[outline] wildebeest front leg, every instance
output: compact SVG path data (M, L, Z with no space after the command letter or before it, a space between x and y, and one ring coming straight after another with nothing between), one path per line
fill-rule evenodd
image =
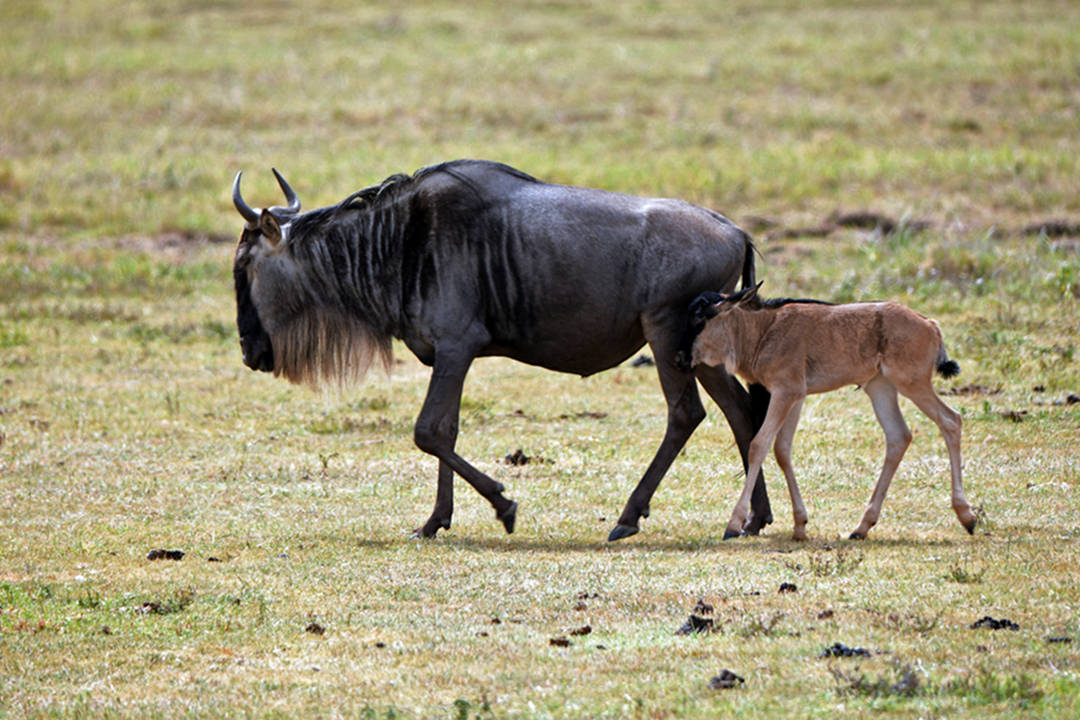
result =
M424 537L434 536L440 527L449 528L452 514L452 474L457 473L490 502L508 533L513 531L516 515L517 503L503 496L504 487L471 465L455 452L461 396L465 375L471 362L472 357L441 356L437 353L433 371L425 401L414 429L414 441L420 449L438 458L440 462L436 504L432 515L419 532Z

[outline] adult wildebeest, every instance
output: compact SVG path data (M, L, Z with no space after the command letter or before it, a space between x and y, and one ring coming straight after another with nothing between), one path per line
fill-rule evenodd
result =
M693 372L674 363L691 299L705 290L754 283L754 251L750 237L720 214L676 200L638 198L604 191L543 183L504 164L464 160L421 169L412 176L395 175L332 206L302 213L295 191L274 171L289 205L255 211L241 199L239 172L233 186L234 205L246 221L234 262L240 341L246 366L302 382L338 381L363 374L376 354L388 362L391 338L398 338L434 372L413 434L417 445L440 460L434 512L417 532L427 538L450 526L453 505L452 480L456 472L491 503L508 533L513 531L517 504L503 496L504 488L454 452L462 387L471 362L478 356L504 356L553 370L589 375L622 363L647 342L653 351L668 409L667 430L657 454L629 498L609 541L635 534L659 481L704 415ZM753 396L722 370L704 367L696 375L727 417L744 458L768 398L763 394ZM746 531L755 532L772 519L764 482L758 481Z
M793 507L795 540L805 540L807 516L789 457L804 397L849 385L861 386L869 397L886 438L886 454L881 472L861 521L850 537L863 539L878 520L888 487L912 437L897 404L897 392L912 400L941 430L950 456L952 507L962 525L972 534L977 519L963 491L961 472L961 417L938 398L931 381L935 371L948 379L959 373L959 365L948 358L938 323L896 302L833 304L810 300L759 300L755 286L729 294L708 293L695 300L690 310L690 338L697 333L692 345L692 365L724 366L728 372L765 386L772 396L766 417L750 446L747 481L731 517L724 537L740 534L750 504L751 482L775 439L775 457L786 478Z

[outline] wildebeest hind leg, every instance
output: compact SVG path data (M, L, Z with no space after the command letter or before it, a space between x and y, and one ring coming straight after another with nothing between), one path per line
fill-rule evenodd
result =
M609 535L609 541L619 540L637 533L639 517L648 517L650 500L664 475L695 429L705 417L705 411L700 400L693 374L679 369L674 360L676 344L668 341L670 337L678 337L673 333L660 334L660 338L652 340L646 326L646 336L650 341L668 409L667 428L662 442L653 460L628 500L616 526Z
M700 365L696 368L697 375L705 390L721 409L734 435L742 460L745 472L747 468L750 443L762 424L768 409L770 398L768 391L762 385L751 385L749 392L732 376L719 367ZM773 522L770 502L762 473L758 473L751 497L751 513L742 532L756 536L762 527Z
M517 503L503 496L504 487L471 465L455 452L461 394L465 376L472 358L457 359L452 355L447 357L437 354L426 398L414 429L414 439L417 446L440 460L436 505L431 517L421 530L423 537L431 537L442 527L449 527L452 513L452 472L460 475L492 505L508 533L513 531L516 515Z
M434 509L431 516L424 525L414 531L412 537L422 537L427 538L435 536L439 529L450 529L453 510L453 470L449 465L439 460L437 495Z

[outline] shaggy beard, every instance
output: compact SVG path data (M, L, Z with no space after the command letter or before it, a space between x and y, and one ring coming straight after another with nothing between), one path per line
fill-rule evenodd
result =
M329 386L344 389L361 381L377 356L385 371L389 371L392 355L391 338L376 332L360 319L333 310L317 309L303 314L272 336L274 359L274 375L284 377L293 383L306 385L314 389L324 386Z

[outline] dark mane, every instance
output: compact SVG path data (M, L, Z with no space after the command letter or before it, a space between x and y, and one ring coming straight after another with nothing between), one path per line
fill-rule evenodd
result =
M779 298L759 299L750 305L750 309L758 310L763 309L775 309L790 304L803 304L834 305L837 303L815 299L801 298L785 298Z
M464 159L451 161L421 168L411 175L403 173L393 174L377 184L356 191L337 204L305 212L292 219L290 224L295 235L301 237L311 231L320 228L343 212L350 211L373 211L393 204L426 178L441 173L447 174L477 195L483 194L474 179L465 170L472 168L484 168L530 182L540 182L536 178L502 163Z
M480 192L472 178L462 171L466 168L479 166L498 171L529 182L539 182L536 178L505 164L486 161L463 159L441 163L436 165L422 167L412 175L401 173L391 175L378 184L360 190L345 198L337 207L341 209L357 208L366 209L385 201L392 201L424 179L438 173L446 173L476 193Z

